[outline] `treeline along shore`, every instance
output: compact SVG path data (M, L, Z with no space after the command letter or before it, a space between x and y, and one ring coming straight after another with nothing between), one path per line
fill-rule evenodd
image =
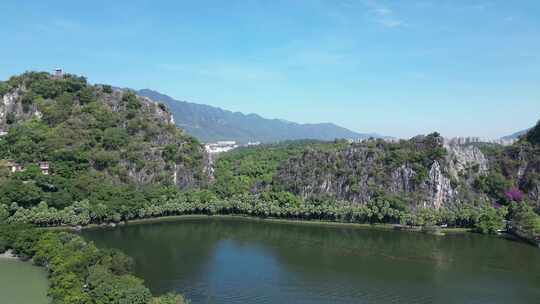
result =
M511 147L492 144L447 145L437 132L395 142L372 139L356 143L340 140L325 142L308 140L288 142L238 149L221 155L212 165L201 143L175 126L171 112L165 104L137 95L134 91L117 89L105 84L91 84L82 76L67 74L52 75L44 72L27 72L0 82L0 253L10 250L18 256L45 267L49 271L50 285L49 294L54 303L181 303L185 300L175 293L154 299L141 280L131 274L131 259L119 252L100 250L80 237L63 231L40 229L35 227L81 227L179 215L237 215L261 218L365 224L384 224L418 227L425 232L437 232L438 227L463 228L494 234L504 230L517 231L524 238L536 243L540 230L540 123L534 127Z

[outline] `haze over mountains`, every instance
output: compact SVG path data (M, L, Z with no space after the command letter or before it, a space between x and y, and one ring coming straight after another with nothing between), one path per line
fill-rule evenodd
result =
M136 94L167 104L173 113L177 125L185 130L189 134L204 142L211 142L223 140L233 140L240 143L255 142L261 142L265 143L299 139L333 140L337 138L358 139L381 136L374 133L358 133L331 123L303 124L276 119L268 119L255 114L246 114L225 110L217 107L177 100L167 95L148 89L138 90Z
M520 138L521 136L526 134L531 128L527 128L529 129L519 131L509 135L501 137L502 140L516 140Z

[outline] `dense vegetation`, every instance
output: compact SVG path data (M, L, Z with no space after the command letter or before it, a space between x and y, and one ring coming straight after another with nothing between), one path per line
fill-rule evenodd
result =
M102 304L106 303L155 304L177 304L188 303L181 295L170 294L155 298L144 285L142 280L132 275L133 260L118 250L100 250L77 235L65 232L51 232L28 227L12 225L1 225L0 230L0 252L10 249L23 259L31 259L34 264L45 267L49 274L49 285L48 295L51 299L53 304Z
M214 183L207 187L204 170L204 157L199 143L172 126L166 107L140 98L129 91L116 91L105 85L89 85L84 78L71 75L55 78L46 73L29 72L9 79L1 85L3 95L12 93L19 108L3 109L8 115L0 123L9 133L0 139L0 158L5 163L0 168L0 216L12 223L29 223L45 226L116 222L166 214L207 213L231 213L294 218L332 220L355 222L405 223L414 225L445 224L452 226L478 227L481 231L492 232L501 228L502 217L514 215L510 202L539 208L527 198L509 198L508 191L515 188L520 192L529 193L538 183L535 170L518 180L515 171L519 157L526 155L531 162L538 161L538 146L534 140L538 128L532 128L520 144L505 150L497 146L480 147L491 160L490 170L486 175L473 172L470 176L451 180L460 195L460 203L444 206L438 210L419 208L419 203L428 196L431 185L426 184L430 168L437 162L445 170L448 164L447 154L437 133L394 143L374 140L352 145L344 141L325 142L299 141L239 149L220 157L215 164ZM411 179L406 188L390 191L395 172ZM313 189L309 186L327 183L328 176L338 178L340 188ZM8 159L25 165L26 171L9 173ZM44 175L36 165L39 161L49 161L52 174ZM175 171L175 178L182 179L187 176L186 183L173 183L171 167L181 167L187 170ZM207 188L201 191L181 192L178 188ZM488 223L494 228L479 227Z
M13 202L25 207L32 207L43 201L57 208L69 207L73 202L88 199L94 205L103 204L118 211L124 207L141 201L158 185L172 185L175 167L179 176L177 184L182 187L198 187L206 182L204 171L204 155L201 147L195 139L185 135L171 123L166 107L143 100L130 91L113 91L109 86L89 85L84 78L70 75L57 79L46 73L31 73L10 78L4 85L4 94L11 93L18 101L9 108L0 109L7 113L5 120L0 120L0 128L9 130L8 134L0 139L0 189L0 202L9 205ZM10 175L7 159L27 167L25 171ZM41 161L49 161L52 174L43 176L36 164Z
M72 226L118 222L161 216L192 214L231 214L299 220L316 220L355 223L385 223L421 226L428 230L436 225L473 228L481 233L494 233L505 228L505 220L511 220L511 228L532 240L540 234L540 144L538 140L540 124L527 133L518 144L507 148L491 145L478 146L489 160L489 170L483 173L477 165L465 168L455 177L449 171L455 160L449 159L438 133L393 143L373 139L362 143L301 141L239 149L219 157L215 165L214 183L207 183L205 156L199 143L172 125L167 108L136 96L133 92L115 90L105 85L89 85L84 78L71 75L55 78L46 73L29 72L0 83L0 95L8 95L12 102L0 104L0 128L9 132L0 138L0 238L0 252L9 248L49 270L51 282L50 295L55 303L183 303L181 296L168 295L154 300L140 280L130 274L131 262L125 255L112 251L101 251L75 235L19 227L28 224L44 227L66 225ZM433 194L433 184L429 184L434 166L455 192L455 203L441 205L437 208L426 208L425 203ZM43 161L50 163L50 174L43 174L38 164ZM13 163L24 165L25 171L11 172ZM406 180L403 187L396 186L396 181Z
M166 107L136 96L134 92L114 90L108 85L89 85L85 78L73 75L54 77L47 73L29 72L0 83L0 131L8 131L7 135L0 137L0 225L10 215L9 223L45 223L41 217L50 215L50 211L57 210L53 218L48 219L47 225L83 225L99 219L86 219L86 210L90 210L102 220L118 222L159 194L161 187L168 185L186 189L203 186L206 182L203 148L194 138L187 136L171 123L171 115ZM34 257L34 262L47 267L50 272L51 288L49 292L55 303L147 303L151 300L149 291L143 286L142 281L126 274L126 270L115 271L117 254L109 257L78 237L66 234L44 234L39 230L3 228L0 249L12 248L21 256ZM175 303L176 295L152 301L156 303ZM38 165L41 161L50 164L49 174L43 174ZM23 171L11 172L15 164L25 167ZM27 214L36 213L29 221Z
M441 144L442 139L436 132L427 136L419 136L407 141L392 143L381 140L373 140L334 149L310 149L305 151L300 155L289 159L281 165L278 173L275 177L276 184L283 189L300 195L305 198L325 198L330 195L342 200L364 203L376 197L392 195L397 196L406 205L413 206L430 197L428 181L430 168L436 163L440 164L444 168L446 151ZM397 188L390 191L392 187Z
M302 216L330 220L364 222L405 223L415 225L446 224L450 226L470 227L484 233L494 233L505 228L504 219L513 220L513 227L527 227L529 239L540 234L540 217L536 216L540 209L537 188L540 183L538 178L540 155L537 145L524 141L506 148L499 145L475 143L471 145L480 149L488 160L488 170L484 173L476 163L465 167L453 177L446 171L454 160L449 156L438 138L438 134L392 143L376 140L351 145L345 142L324 143L318 142L296 142L262 146L237 150L220 157L217 162L215 187L216 193L226 200L240 193L250 193L267 204L282 206L309 206L310 216ZM419 202L430 196L430 185L425 186L429 172L435 162L440 165L443 175L449 176L451 186L457 190L455 201L437 210L419 206ZM403 167L411 171L409 189L395 188L396 171L401 182ZM313 216L322 212L312 206L331 206L340 210L337 214L348 214L344 216ZM328 176L338 179L339 189L328 187ZM371 217L357 214L377 214L381 210L392 210L398 217L384 213ZM280 211L278 216L291 217L289 211ZM517 172L520 165L527 169L520 177ZM327 185L320 192L312 187L318 185ZM356 193L367 193L367 198ZM356 211L346 210L351 205ZM525 224L522 215L528 219Z
M216 179L213 185L214 190L223 197L228 197L244 193L254 193L262 191L269 190L276 193L276 186L274 182L274 178L280 165L289 158L299 156L307 149L329 150L333 151L338 149L347 145L346 141L335 141L331 144L327 142L305 140L301 141L290 141L277 144L271 144L246 148L240 148L230 152L225 157L220 157L215 166L215 175Z

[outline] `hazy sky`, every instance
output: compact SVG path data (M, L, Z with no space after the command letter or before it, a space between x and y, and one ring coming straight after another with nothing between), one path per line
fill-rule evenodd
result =
M265 117L302 122L333 122L357 131L405 137L437 130L446 136L467 135L498 137L533 125L540 117L540 1L411 0L393 1L360 0L210 1L19 1L1 0L0 5L0 79L29 70L51 70L58 66L69 72L85 75L92 83L104 83L135 88L151 88L179 99L218 106L230 110L257 113Z

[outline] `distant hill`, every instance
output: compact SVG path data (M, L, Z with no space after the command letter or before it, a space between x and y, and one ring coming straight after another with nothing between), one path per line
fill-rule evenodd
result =
M527 133L530 129L531 128L524 130L516 132L512 134L502 137L500 138L503 140L511 140L518 139L523 135Z
M276 119L267 119L255 114L246 114L224 110L220 108L206 105L176 100L171 97L149 89L138 90L137 94L167 104L172 111L177 126L182 128L189 134L204 142L211 142L221 140L234 140L241 143L257 141L267 143L288 140L305 139L332 140L337 138L358 139L381 136L374 134L357 133L331 123L302 124Z

